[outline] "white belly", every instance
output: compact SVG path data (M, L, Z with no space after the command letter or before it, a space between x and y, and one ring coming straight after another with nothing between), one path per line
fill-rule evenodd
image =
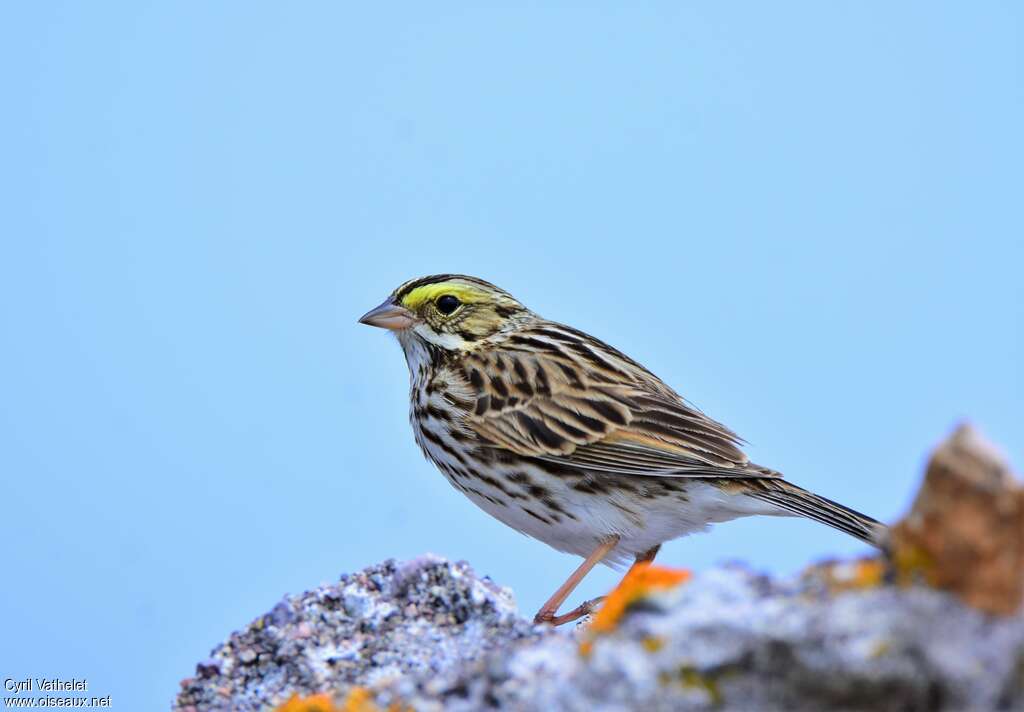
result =
M464 443L451 435L449 423L422 416L411 418L417 442L450 483L486 512L505 524L558 550L585 557L612 534L620 536L619 544L603 562L612 566L631 563L636 556L666 541L707 529L709 524L748 515L773 513L768 505L742 495L732 495L701 480L680 478L669 483L674 491L665 491L661 479L635 476L603 476L598 482L597 491L580 491L580 478L553 474L527 461L517 465L499 464L483 467L467 457Z

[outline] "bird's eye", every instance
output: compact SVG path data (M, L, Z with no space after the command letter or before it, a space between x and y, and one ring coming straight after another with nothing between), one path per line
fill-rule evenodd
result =
M443 295L438 298L436 304L438 311L445 315L450 315L461 306L460 300L456 297L452 295Z

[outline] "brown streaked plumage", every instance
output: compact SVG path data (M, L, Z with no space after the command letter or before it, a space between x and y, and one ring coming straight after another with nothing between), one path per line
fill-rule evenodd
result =
M591 335L535 315L508 293L478 278L448 274L420 278L401 285L383 304L362 317L361 322L393 330L402 346L411 374L411 420L418 444L452 484L497 519L558 549L586 557L583 564L538 613L537 620L561 623L588 612L591 602L564 616L555 616L556 610L596 562L651 561L662 542L705 528L710 523L757 514L802 516L824 523L874 545L881 545L886 529L875 520L786 482L778 472L751 463L740 448L742 441L731 430L700 412L639 363Z

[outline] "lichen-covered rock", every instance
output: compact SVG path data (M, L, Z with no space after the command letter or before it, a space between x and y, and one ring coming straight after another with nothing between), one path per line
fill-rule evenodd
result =
M1024 618L990 616L966 606L952 595L922 587L867 587L836 593L814 576L777 581L737 566L709 570L674 588L655 590L632 606L612 630L597 633L585 627L556 631L531 625L514 615L509 594L488 581L477 579L467 566L428 556L402 566L390 562L284 602L216 650L183 685L176 710L269 710L293 694L333 693L340 707L358 684L362 709L471 710L490 708L525 710L943 710L1024 708Z
M174 708L183 712L231 711L244 712L270 709L288 700L292 695L345 690L354 685L382 686L404 676L428 676L473 661L495 647L537 634L528 623L517 616L511 593L487 579L478 578L466 563L454 563L429 555L399 565L391 560L298 596L287 597L241 632L236 632L197 666L195 677L184 680Z
M509 591L475 575L468 566L428 555L404 564L386 562L283 602L213 651L183 683L175 708L180 712L251 712L286 705L281 712L409 710L468 712L481 709L596 711L642 710L1024 710L1024 617L1018 612L1024 586L1024 492L1002 460L971 429L960 429L936 451L910 515L892 531L894 567L881 558L819 564L792 580L774 580L738 566L717 568L692 577L656 567L635 570L610 597L593 625L564 630L533 626L517 615Z
M882 588L853 591L837 595L807 587L806 581L776 582L738 567L712 570L668 593L654 594L630 612L614 632L599 636L581 649L576 633L517 642L443 682L403 679L379 696L382 703L400 699L417 709L474 710L495 704L502 709L557 710L918 710L1019 709L1024 702L1017 669L1024 655L1024 621L994 619L965 606L949 595L924 588Z

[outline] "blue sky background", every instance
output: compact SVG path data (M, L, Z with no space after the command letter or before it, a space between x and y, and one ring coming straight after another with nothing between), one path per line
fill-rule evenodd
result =
M577 563L492 521L455 491L418 453L407 422L407 374L396 343L355 320L406 278L442 271L470 272L507 288L535 310L597 334L642 361L709 413L748 438L753 459L784 471L797 483L887 520L907 507L928 450L962 418L971 418L1017 462L1024 463L1022 306L1023 16L1018 3L554 3L491 5L207 2L119 3L8 2L0 12L0 76L3 88L0 235L0 445L3 637L0 676L78 676L126 710L163 709L210 648L280 599L379 560L430 551L461 559L515 589L522 609L531 614ZM664 563L699 568L730 558L784 573L818 557L863 551L856 542L810 522L764 519L733 523L665 547ZM577 598L601 593L615 582L611 571L590 577Z

